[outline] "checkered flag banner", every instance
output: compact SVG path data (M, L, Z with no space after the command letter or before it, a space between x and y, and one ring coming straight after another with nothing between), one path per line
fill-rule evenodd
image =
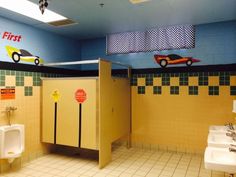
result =
M178 25L176 26L171 26L156 28L145 31L140 31L120 33L107 35L107 54L115 54L143 52L159 51L163 50L184 49L189 49L195 47L195 30L193 25Z
M43 14L48 5L48 4L47 0L39 0L39 8L42 14Z

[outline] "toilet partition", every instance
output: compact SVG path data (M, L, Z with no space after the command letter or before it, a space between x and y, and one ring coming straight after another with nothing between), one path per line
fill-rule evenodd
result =
M87 77L65 78L42 78L42 142L96 150L99 150L99 167L102 168L111 160L111 143L121 138L125 138L130 146L130 131L131 121L130 117L131 113L130 98L130 82L129 78L130 68L127 69L128 74L128 78L122 78L112 77L111 72L111 67L112 63L108 61L99 59L88 61L88 63L98 63L99 71L98 77ZM51 66L73 64L73 62L65 62L63 63L59 63L47 64L47 66ZM87 64L86 61L79 61L74 64Z

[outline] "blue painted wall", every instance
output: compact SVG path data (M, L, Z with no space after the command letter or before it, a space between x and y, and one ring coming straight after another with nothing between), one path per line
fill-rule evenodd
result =
M159 68L160 66L155 63L153 59L153 54L166 54L175 53L184 56L190 56L201 59L201 63L194 63L193 65L229 64L232 63L236 63L236 21L232 21L200 25L196 25L196 45L194 49L178 50L173 50L157 52L138 53L114 55L106 56L106 37L96 39L84 40L80 41L58 35L23 24L0 17L0 60L2 61L13 62L7 55L5 47L7 45L25 49L29 51L33 54L39 56L45 60L45 62L72 61L78 60L95 59L99 57L128 64L133 66L133 68ZM2 39L2 36L5 31L11 32L11 33L22 36L21 42L16 42ZM82 65L81 69L93 69L97 68L96 65ZM80 69L79 65L72 67Z
M66 60L70 61L79 60L81 56L80 49L80 41L76 40L62 36L49 32L32 27L28 25L23 24L0 17L0 61L14 62L7 55L5 47L7 45L13 46L20 49L20 48L28 50L29 52L42 58L47 62L66 61ZM4 31L10 32L13 34L22 36L21 42L16 42L8 40L2 38ZM27 64L32 64L31 62Z
M236 21L230 21L226 22L223 22L199 25L196 26L196 39L195 48L191 49L181 50L171 50L158 52L138 53L106 56L106 39L104 38L85 40L81 41L81 60L90 59L94 59L99 57L132 65L134 69L135 68L156 68L160 66L155 63L153 59L153 54L167 54L174 53L178 54L182 56L191 56L199 59L202 61L199 63L195 63L192 65L202 65L223 64L227 64L236 63ZM94 66L82 66L82 69L94 69Z

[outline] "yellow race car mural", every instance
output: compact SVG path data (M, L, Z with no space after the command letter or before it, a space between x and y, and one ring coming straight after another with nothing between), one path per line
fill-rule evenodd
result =
M35 64L35 65L39 65L39 64L43 63L43 59L40 58L40 57L32 55L31 53L26 50L22 49L18 49L11 46L6 46L7 53L10 58L12 58L12 60L16 63L18 63L21 59L22 61L31 62Z

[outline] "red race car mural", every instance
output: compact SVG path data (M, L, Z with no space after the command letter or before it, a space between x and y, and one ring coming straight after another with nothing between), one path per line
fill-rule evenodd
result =
M182 57L178 55L174 54L169 54L171 55L154 55L154 58L157 63L163 68L164 68L168 65L179 64L183 64L184 62L187 66L191 66L193 64L191 63L200 62L200 60L199 59L195 59L191 57Z

